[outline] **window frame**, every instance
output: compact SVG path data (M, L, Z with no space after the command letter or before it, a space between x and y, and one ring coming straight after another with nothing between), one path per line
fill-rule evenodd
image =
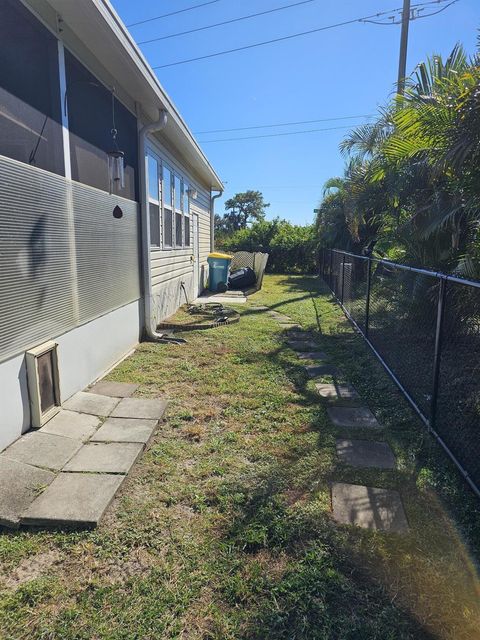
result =
M162 153L150 140L146 147L146 162L145 167L147 175L147 187L148 205L153 204L159 206L160 228L160 245L153 244L150 236L150 248L153 250L172 251L185 249L192 250L192 221L190 192L191 186L189 178L181 170L173 169L174 165L169 161L164 159ZM150 173L149 156L156 160L159 183L159 197L158 201L150 195ZM165 202L166 189L165 176L165 169L170 173L170 187L171 205ZM165 215L171 215L171 235L166 233ZM181 223L181 244L177 244L177 214ZM186 242L186 223L189 227L188 244ZM179 203L176 202L178 187L180 191ZM184 222L188 219L188 223Z
M174 191L174 172L169 164L162 161L161 165L162 169L161 176L161 183L162 187L161 198L161 211L162 233L162 249L167 250L171 250L175 249L175 219L174 214L175 210ZM171 204L166 206L164 197L165 189L165 185L164 168L170 173L170 196ZM170 212L171 218L171 234L170 239L171 243L167 244L166 240L165 225L165 212L166 208Z

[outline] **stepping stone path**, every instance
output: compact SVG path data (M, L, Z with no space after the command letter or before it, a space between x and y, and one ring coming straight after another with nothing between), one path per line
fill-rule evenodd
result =
M101 381L85 392L77 393L65 403L59 413L39 430L27 433L0 454L0 525L15 527L20 525L53 526L96 526L129 472L151 438L167 406L167 401L160 399L130 398L139 385L117 382Z
M374 467L384 469L395 469L395 457L388 443L364 440L336 439L336 449L339 459L343 462L357 468L365 468Z
M359 527L400 533L408 532L409 528L400 495L397 491L343 483L333 483L332 488L332 505L333 517L338 523L354 525ZM346 404L351 406L332 406L327 409L328 414L334 425L341 428L382 428L369 408L355 405L361 401L358 394L352 385L336 383L330 384L316 383L315 387L321 398L332 404ZM395 469L396 465L395 457L388 443L364 440L343 438L336 440L336 450L339 460L355 468ZM291 332L288 337L295 338L288 341L289 346L296 351L299 358L321 361L329 360L324 352L306 350L317 346L313 341L301 340L304 335ZM333 365L323 363L305 366L305 370L311 379L322 375L338 376L338 371Z
M355 525L363 528L400 533L408 532L408 524L400 496L397 491L343 483L333 483L332 488L332 506L334 519L339 523Z
M331 407L327 409L330 418L336 427L364 428L380 428L380 425L374 415L368 408L362 407Z

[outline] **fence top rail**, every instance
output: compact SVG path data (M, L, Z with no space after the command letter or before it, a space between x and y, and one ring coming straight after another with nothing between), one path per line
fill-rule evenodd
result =
M469 280L455 276L420 268L413 267L387 260L354 254L343 250L331 249L332 252L353 257L362 260L368 260L394 268L412 272L445 280L451 282L480 289L480 282Z

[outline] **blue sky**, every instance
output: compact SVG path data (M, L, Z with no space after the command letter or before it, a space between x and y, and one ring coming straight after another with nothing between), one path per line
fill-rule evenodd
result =
M371 114L392 94L397 74L400 27L354 24L250 50L158 70L159 79L177 106L193 132ZM212 164L226 184L224 198L217 202L217 212L222 213L224 200L240 190L259 189L270 204L268 217L280 216L298 224L311 223L325 182L330 177L341 174L344 162L337 146L347 130L341 129L288 136L224 142L201 142L209 140L334 127L363 122L362 118L348 120L217 134L200 134L196 136ZM234 48L400 7L403 0L315 0L304 5L238 23L141 46L149 62L154 66ZM440 15L411 22L408 62L409 70L431 53L447 54L459 40L470 54L474 52L480 20L480 0L459 0ZM137 42L291 4L298 0L219 0L207 6L130 28ZM134 0L113 0L113 4L126 24L198 4L202 0Z

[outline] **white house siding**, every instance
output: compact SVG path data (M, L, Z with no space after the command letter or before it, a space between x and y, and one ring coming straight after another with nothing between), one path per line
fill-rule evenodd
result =
M194 291L194 264L192 260L194 249L193 224L190 225L192 239L190 248L183 248L161 249L153 246L150 253L151 263L153 306L156 321L158 322L173 314L179 307L186 302L185 295L181 284L184 283L189 301L194 300L207 284L208 270L207 258L210 251L210 189L204 185L187 169L161 144L156 139L150 145L155 154L187 182L189 186L197 191L197 198L190 201L190 218L194 214L198 214L199 224L199 291Z
M77 328L62 335L51 337L58 345L59 371L61 401L63 402L99 377L127 354L138 344L142 325L140 301L136 301ZM25 354L21 353L15 357L0 363L0 451L6 447L30 428L30 413Z
M139 203L123 199L0 155L0 451L30 427L30 413L25 358L25 351L48 340L55 340L58 344L60 390L62 402L98 377L138 343L142 325L141 321L139 251ZM115 205L121 206L124 216L116 220L112 214Z

